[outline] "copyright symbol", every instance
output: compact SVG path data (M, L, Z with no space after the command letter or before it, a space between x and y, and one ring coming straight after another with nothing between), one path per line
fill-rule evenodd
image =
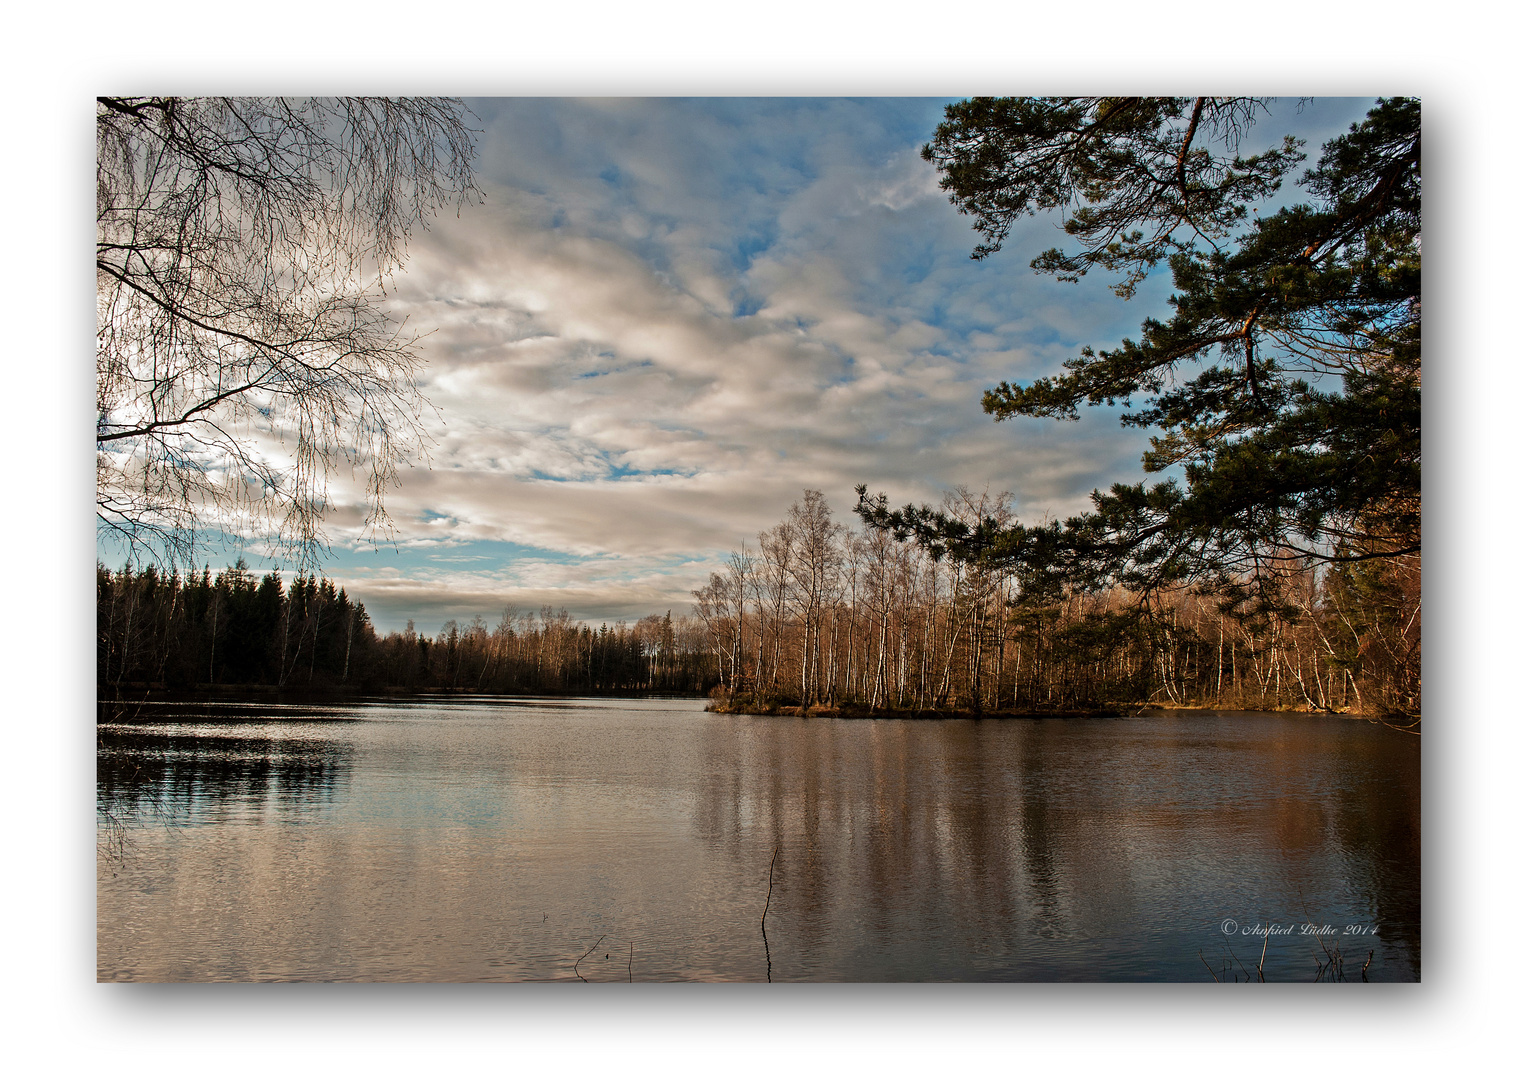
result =
M1222 922L1221 929L1225 935L1231 935L1237 932L1238 928L1237 922L1232 919L1227 919Z

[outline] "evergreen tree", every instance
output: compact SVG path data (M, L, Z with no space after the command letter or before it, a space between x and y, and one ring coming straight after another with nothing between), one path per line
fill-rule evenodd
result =
M1121 274L1115 291L1128 298L1148 271L1167 262L1175 286L1169 318L1146 318L1140 337L1112 350L1085 349L1061 375L987 390L982 405L998 420L1027 416L1075 419L1079 407L1123 403L1127 425L1158 429L1142 465L1152 475L1176 468L1184 475L1093 493L1095 511L1038 528L957 527L928 509L891 512L883 499L860 492L864 520L937 546L972 543L1019 567L1025 585L1047 593L1068 585L1118 584L1144 593L1183 582L1204 582L1237 607L1290 610L1281 585L1304 565L1416 558L1421 542L1421 113L1416 99L1379 100L1365 120L1325 146L1320 162L1300 180L1312 200L1259 217L1259 202L1275 193L1302 156L1296 139L1246 159L1236 151L1263 103L1246 98L975 99L951 106L923 156L939 167L948 196L988 239L971 257L988 257L1020 216L1060 209L1076 249L1046 251L1031 266L1073 282L1095 267Z

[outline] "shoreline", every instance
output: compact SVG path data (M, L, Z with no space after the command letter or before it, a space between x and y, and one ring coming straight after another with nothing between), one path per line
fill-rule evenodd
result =
M792 704L741 702L690 692L622 689L606 691L582 690L493 692L468 689L417 689L385 687L357 690L350 688L283 688L261 684L222 684L170 689L138 684L115 698L97 694L97 723L122 719L108 714L146 706L197 705L218 706L266 702L296 704L357 704L375 701L493 699L503 701L546 701L567 699L706 700L704 712L722 715L785 716L806 719L917 719L921 720L992 719L1077 719L1200 716L1251 713L1323 717L1334 716L1415 728L1422 717L1385 717L1353 712L1332 712L1304 707L1230 706L1141 702L1121 702L1077 707L957 708L895 708L852 704L803 706Z
M799 718L952 720L957 719L1050 719L1143 718L1174 716L1215 716L1250 713L1320 717L1333 716L1380 723L1385 719L1358 713L1334 712L1304 708L1229 707L1209 705L1122 703L1076 708L1051 708L983 709L978 711L968 708L922 709L874 708L853 705L817 706L737 704L714 701L704 711L716 714L739 715L786 716ZM1415 726L1421 717L1396 718Z
M573 698L651 700L708 700L703 694L663 690L567 691L526 691L494 692L469 689L412 689L403 687L355 688L283 688L262 684L221 684L185 688L123 687L119 697L96 691L96 724L120 721L125 714L145 708L200 705L211 707L270 704L291 705L335 705L395 701L440 701L492 699L504 702L556 701Z

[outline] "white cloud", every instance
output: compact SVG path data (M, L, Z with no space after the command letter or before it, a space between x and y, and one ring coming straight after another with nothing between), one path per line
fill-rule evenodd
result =
M806 486L822 489L845 519L859 482L897 501L933 499L954 485L1015 491L1023 514L1077 512L1091 488L1134 473L1140 438L1107 422L994 424L979 410L980 393L998 380L1049 373L1082 342L1108 343L1135 318L1096 284L1072 288L1029 276L1022 252L972 263L973 233L937 190L933 170L915 153L939 115L933 103L505 101L477 106L485 126L480 180L488 199L414 237L408 271L397 281L392 310L425 337L430 466L407 470L388 500L403 561L386 574L349 571L375 553L356 548L360 482L338 478L330 524L339 552L331 571L391 620L405 607L466 618L474 608L551 595L577 615L642 614L684 602L723 552L776 522ZM561 553L549 562L511 554L495 569L452 561L489 542Z

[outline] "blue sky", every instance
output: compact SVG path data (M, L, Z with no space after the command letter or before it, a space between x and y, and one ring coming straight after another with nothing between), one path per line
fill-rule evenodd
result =
M486 199L414 237L390 310L426 336L423 392L432 403L430 460L407 469L386 501L395 524L393 543L377 548L361 539L361 485L337 477L328 573L365 601L381 632L414 620L427 633L449 618L497 620L505 605L562 607L593 623L680 609L728 551L778 521L806 487L820 488L845 522L859 482L900 502L938 499L954 486L1012 492L1024 520L1081 511L1092 489L1139 478L1145 434L1120 428L1108 409L1069 423L1027 420L996 424L978 406L987 386L1049 374L1084 345L1111 346L1164 306L1167 282L1159 275L1122 303L1096 274L1073 286L1031 273L1028 259L1061 240L1056 220L1028 221L992 259L973 263L971 222L952 208L920 154L950 98L508 99L471 100L480 131L477 176ZM1365 99L1319 99L1299 112L1296 98L1278 99L1256 130L1259 145L1289 131L1307 139L1309 152L1365 113ZM270 565L251 544L249 563Z

